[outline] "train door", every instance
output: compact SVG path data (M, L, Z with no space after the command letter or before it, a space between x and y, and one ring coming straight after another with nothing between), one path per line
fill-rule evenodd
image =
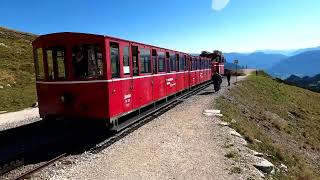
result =
M131 88L132 104L132 108L135 109L139 108L139 99L138 84L135 82L139 76L139 53L138 46L133 44L131 46L131 64L132 66L131 71L132 75L131 82Z
M115 41L110 41L109 44L109 50L111 65L111 82L109 82L109 105L110 103L109 112L111 117L117 116L123 113L123 100L122 102L123 96L121 84L120 62L120 53L119 42Z
M128 112L132 110L132 75L131 77L132 71L131 73L132 66L130 62L130 46L128 42L120 42L120 65L121 69L120 70L122 78L121 83L122 92L123 96L122 98L123 102L123 106L124 112Z
M153 97L154 101L158 100L166 96L166 87L165 82L166 78L164 74L164 64L165 66L164 57L164 52L160 52L160 50L154 49L152 49L152 54L153 72Z
M188 63L189 57L185 55L184 56L184 71L185 69L184 76L184 89L188 89L189 83L189 76Z

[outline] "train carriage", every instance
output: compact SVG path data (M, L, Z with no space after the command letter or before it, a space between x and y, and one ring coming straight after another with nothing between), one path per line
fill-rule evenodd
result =
M36 84L38 97L40 117L45 118L57 118L64 117L83 118L105 120L109 125L115 119L166 98L210 80L211 74L210 65L207 58L202 58L184 53L154 46L107 36L78 33L55 33L38 37L33 43L35 61L36 77Z

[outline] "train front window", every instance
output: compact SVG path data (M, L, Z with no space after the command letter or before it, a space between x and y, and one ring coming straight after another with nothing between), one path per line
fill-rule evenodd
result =
M77 45L72 48L72 59L74 72L74 76L77 78L98 78L103 76L103 65L101 47L98 45Z
M37 48L34 54L35 65L36 77L37 80L44 80L45 78L44 66L43 59L43 55L42 48Z
M48 66L48 76L49 80L56 80L65 79L66 77L66 70L65 55L65 51L64 47L52 47L46 49L46 58Z

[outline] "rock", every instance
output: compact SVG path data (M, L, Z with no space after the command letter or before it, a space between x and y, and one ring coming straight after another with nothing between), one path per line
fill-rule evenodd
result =
M210 117L210 116L214 116L214 114L212 113L208 113L204 112L203 114Z
M260 177L264 179L265 177L264 173L263 173L260 171L258 171L258 172L260 176Z
M38 102L34 102L36 103L32 104L32 107L38 107Z
M0 46L8 47L6 44L2 43L0 43Z
M254 156L261 157L265 156L263 155L265 154L252 150Z
M0 114L6 113L8 111L0 111Z
M242 138L244 138L240 135L242 134L240 134L234 130L231 130L229 133L234 136Z
M11 87L11 85L9 84L5 85L8 87Z
M254 164L254 168L255 167L261 171L265 173L270 174L274 172L274 165L269 161L265 159L263 159L260 163Z
M3 89L4 88L1 84L0 87L0 89Z
M258 143L262 143L263 142L257 139L254 139L254 141Z
M222 117L223 116L220 112L222 111L220 110L204 110L203 114L207 116L215 116Z
M224 126L230 126L230 123L226 122L220 122L219 125Z
M236 123L236 121L237 120L233 119L232 118L231 123Z
M223 117L223 114L214 114L214 115L219 117Z
M282 170L286 172L288 171L288 167L285 165L281 163L280 168Z
M204 110L205 113L207 113L220 114L221 112L221 110L213 110L207 109L209 110Z
M242 138L240 138L239 141L240 144L244 146L247 146L248 144L246 140ZM240 149L240 151L241 151L241 150Z

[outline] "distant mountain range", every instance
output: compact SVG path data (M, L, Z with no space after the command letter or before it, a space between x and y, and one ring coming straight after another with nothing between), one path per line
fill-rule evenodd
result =
M256 52L254 53L249 54L235 53L224 53L225 56L227 60L227 62L231 63L235 60L237 60L239 61L239 65L244 66L248 66L246 67L251 68L266 69L271 67L275 64L286 58L287 58L287 56L280 54L269 54L261 52Z
M246 66L249 68L253 68L262 69L266 71L273 76L275 76L283 79L288 77L293 74L300 76L313 76L320 73L320 45L319 47L307 48L295 50L261 50L251 53L224 53L228 63L232 63L236 58L239 62L239 66Z
M320 73L320 50L314 50L310 51L307 51L287 58L273 65L271 68L267 69L267 70L271 75L276 76L281 78L285 78L293 74L299 76L313 76Z
M312 77L306 76L304 77L300 77L295 75L291 75L290 77L285 80L286 83L301 87L303 88L310 89L310 90L320 92L320 74L317 75Z

